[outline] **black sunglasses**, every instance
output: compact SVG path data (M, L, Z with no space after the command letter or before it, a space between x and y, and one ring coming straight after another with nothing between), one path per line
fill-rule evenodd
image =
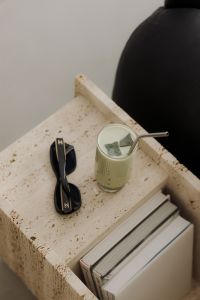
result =
M76 156L75 151L73 146L68 144L64 142L62 138L57 138L52 144L50 148L50 158L51 164L57 179L54 195L54 202L56 211L62 214L69 214L79 209L81 205L81 195L78 187L73 184L68 182L67 176L75 170L76 166Z

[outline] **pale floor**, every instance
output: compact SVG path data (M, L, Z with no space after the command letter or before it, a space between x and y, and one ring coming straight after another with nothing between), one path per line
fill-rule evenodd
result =
M37 300L25 286L19 277L10 270L4 262L0 259L0 300Z

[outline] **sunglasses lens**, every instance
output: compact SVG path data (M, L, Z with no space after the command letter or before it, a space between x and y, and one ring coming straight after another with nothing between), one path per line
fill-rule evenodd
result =
M73 172L76 167L76 156L74 148L72 148L68 153L67 151L66 160L66 164L65 169L66 175L68 175Z
M72 203L73 211L74 211L78 210L81 206L81 196L80 191L77 186L73 185L75 184L70 183L69 186L70 184L70 194Z
M60 213L71 213L74 211L78 210L81 206L81 197L80 190L73 184L69 183L70 189L70 198L72 203L72 207L67 209L66 206L64 210L62 208L61 201L61 197L63 197L64 203L67 203L69 199L64 189L61 190L60 185L58 184L56 185L54 197L54 201L56 210Z

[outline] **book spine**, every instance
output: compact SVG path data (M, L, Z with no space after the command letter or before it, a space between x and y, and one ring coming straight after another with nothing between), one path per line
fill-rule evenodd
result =
M103 290L102 288L102 296L103 298L101 299L106 300L113 300L115 299L111 298L112 296L107 290Z
M111 293L107 291L107 300L115 300L115 296Z
M92 276L90 267L81 260L80 259L80 264L81 268L85 281L86 284L89 289L97 296L97 294L96 290Z
M105 298L103 296L102 290L101 288L102 284L103 284L101 275L97 272L93 271L93 277L95 285L97 292L97 294L100 300L104 300Z

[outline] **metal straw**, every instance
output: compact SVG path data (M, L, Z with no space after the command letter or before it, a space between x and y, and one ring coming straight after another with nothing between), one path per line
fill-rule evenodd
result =
M133 144L132 144L128 153L128 155L132 152L138 142L139 139L149 137L165 137L169 136L169 132L167 130L166 132L162 132L150 133L138 135L134 141L133 140Z

